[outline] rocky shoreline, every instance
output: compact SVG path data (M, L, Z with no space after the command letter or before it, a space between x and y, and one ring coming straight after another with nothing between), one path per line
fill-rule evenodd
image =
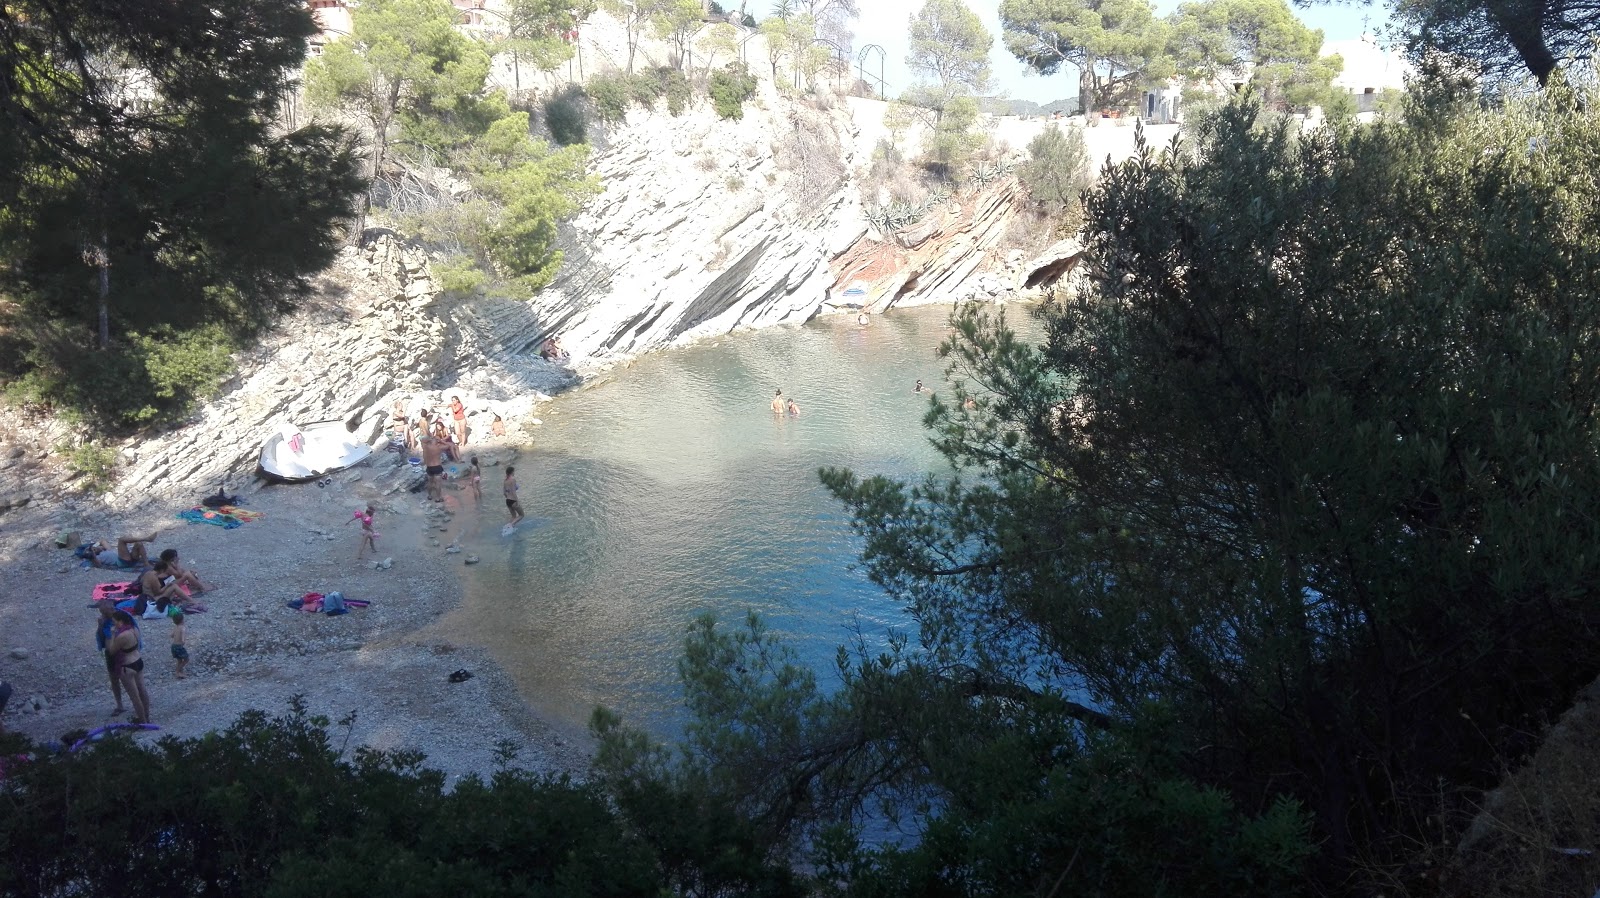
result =
M1003 302L1031 291L1035 271L1058 277L1076 261L1077 247L1065 241L1035 260L993 251L1016 203L1004 184L970 216L942 216L915 246L864 248L858 208L847 184L806 226L769 210L743 219L751 252L773 264L743 265L726 245L700 267L682 259L670 277L644 278L651 259L662 260L668 227L646 227L650 240L616 222L679 216L669 204L598 204L576 223L628 246L603 287L574 292L566 280L532 301L444 295L433 279L426 251L389 231L371 228L314 283L312 295L256 347L237 356L237 374L181 427L116 445L118 481L103 497L84 494L59 458L71 431L60 422L0 426L0 566L0 675L18 690L4 723L42 740L111 722L108 686L91 640L95 614L86 607L93 584L118 579L111 571L83 570L54 539L63 530L101 539L166 527L156 548L176 547L221 587L191 627L197 647L191 680L172 680L163 621L150 630L155 715L166 734L193 735L226 725L246 708L282 711L295 694L333 720L357 709L351 744L420 750L453 776L490 770L496 741L509 738L535 770L582 772L588 738L535 716L483 650L451 644L432 623L461 601L459 571L473 547L447 551L481 511L452 489L441 512L411 493L421 475L394 453L381 453L326 485L264 486L253 478L260 441L286 422L347 421L366 439L381 441L392 403L440 408L458 394L469 408L473 446L489 466L505 463L538 432L538 404L596 374L626 365L644 352L748 327L799 321L851 307L835 297L847 282L893 286L894 305L963 298ZM718 181L716 190L682 195L717 207L717 190L755 195L767 181L786 183L771 153L759 155L748 189L694 164L722 124L706 121L699 139L676 149L665 169L626 175L670 191L690 180ZM242 493L265 518L235 530L184 525L173 517L222 485ZM377 501L388 569L355 563L356 529L345 526L356 506ZM335 590L374 602L370 609L333 619L290 612L283 603L306 592ZM534 356L538 340L558 330L580 357L573 368ZM652 131L648 124L621 133L601 166L629 156ZM576 251L566 277L577 278L596 261ZM665 317L664 296L700 297ZM507 425L505 437L489 437L495 414ZM476 674L463 684L447 681L458 668ZM711 213L685 218L709 226ZM484 507L500 510L493 489ZM798 250L777 239L790 231ZM760 303L728 305L754 294Z
M582 773L587 757L586 735L558 729L532 715L504 674L481 651L429 636L430 625L459 602L462 586L455 569L474 553L470 543L448 552L478 514L498 511L492 494L479 507L460 483L452 484L439 506L406 489L410 467L393 454L381 454L364 466L334 476L333 483L262 487L247 491L245 507L264 516L235 529L184 523L173 515L199 498L154 501L142 512L103 521L95 536L160 531L155 548L174 547L218 589L201 597L209 609L188 621L192 659L189 679L176 681L167 647L170 625L162 619L143 623L154 720L163 730L139 738L197 735L228 724L247 708L282 713L293 696L303 696L310 710L338 720L355 711L350 745L419 750L452 777L492 771L496 744L506 739L518 749L519 765L540 771ZM42 505L8 515L0 560L10 574L0 608L0 674L17 690L4 723L41 742L116 721L104 670L92 640L96 613L88 606L93 584L128 579L114 571L86 568L51 539L62 519ZM336 618L293 611L284 603L307 592L337 591L373 602L371 607ZM389 565L355 560L358 538L351 511L369 501L377 503L381 551ZM486 465L514 458L514 450L479 448ZM451 682L450 673L464 669L474 674L464 682Z

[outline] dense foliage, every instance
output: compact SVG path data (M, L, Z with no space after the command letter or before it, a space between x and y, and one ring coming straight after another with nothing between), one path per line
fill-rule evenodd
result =
M665 98L668 113L674 116L682 115L693 100L693 88L682 71L672 67L658 67L632 74L622 73L602 73L594 76L584 85L584 91L593 102L596 113L602 121L614 123L623 121L629 109L636 106L646 109L653 109L658 101Z
M1587 62L1595 50L1594 37L1600 33L1600 4L1589 0L1399 0L1392 15L1413 56L1426 64L1452 67L1464 61L1470 64L1467 75L1484 77L1490 84L1518 81L1531 74L1541 85L1547 84L1558 67L1575 60Z
M1028 145L1029 160L1017 169L1018 179L1034 200L1048 215L1067 218L1069 226L1074 225L1082 218L1078 208L1079 201L1090 184L1090 160L1083 134L1079 129L1053 127L1042 130Z
M522 293L537 291L554 279L562 258L555 245L557 223L595 188L584 173L588 147L570 139L583 131L571 101L552 127L552 135L570 142L557 150L531 138L529 114L512 111L506 94L487 88L490 59L484 48L456 28L457 12L447 0L371 0L353 11L353 34L334 43L307 68L308 94L317 106L362 116L371 131L372 194L384 215L448 257L438 269L444 287L465 292L493 281L499 288ZM440 162L465 176L474 190L467 197L443 188L429 175ZM531 21L566 22L550 6L526 2L513 11ZM532 44L512 43L511 50L533 54Z
M816 845L849 894L1293 894L1422 882L1407 860L1413 846L1452 838L1476 810L1476 796L1600 670L1596 640L1600 523L1587 511L1600 496L1600 260L1600 125L1589 94L1556 88L1507 111L1424 97L1399 120L1293 136L1250 104L1232 105L1205 126L1192 150L1143 153L1111 169L1087 197L1088 290L1055 301L1044 348L1025 346L979 308L962 312L946 351L954 378L949 401L934 400L927 422L958 474L910 484L829 469L823 480L853 511L870 577L906 603L918 640L841 653L842 690L826 695L759 626L702 629L684 666L697 724L682 764L727 791L772 836ZM894 849L861 850L850 833L880 816L913 821L919 842Z
M709 82L709 93L715 110L722 119L742 120L744 103L755 95L758 85L757 80L742 63L730 63L729 65L712 73Z
M984 140L973 130L979 115L978 95L988 91L991 73L988 56L994 40L977 15L960 0L928 0L909 20L907 67L920 79L905 91L896 107L920 119L930 131L924 143L923 165L946 180L955 180L961 167Z
M304 278L330 262L337 246L335 223L347 216L360 181L349 137L338 128L317 124L284 132L273 121L315 26L304 4L288 0L92 3L75 0L20 0L0 8L0 345L0 377L12 380L12 392L82 413L101 426L121 428L182 416L195 398L213 387L237 341L266 322L305 287Z
M398 896L660 896L670 886L692 881L699 895L795 895L791 875L751 854L732 817L702 805L635 820L627 803L613 803L596 787L502 768L486 782L470 776L445 789L444 774L425 768L421 755L358 750L347 757L327 732L328 723L297 708L275 720L251 711L225 730L194 739L165 738L148 750L122 738L109 738L73 754L38 751L31 763L16 760L16 737L0 737L7 752L0 796L0 896L113 895L131 892L149 896Z

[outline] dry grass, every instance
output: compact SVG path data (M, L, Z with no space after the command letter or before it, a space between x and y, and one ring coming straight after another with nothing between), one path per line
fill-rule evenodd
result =
M1477 898L1556 898L1591 898L1600 888L1600 777L1600 684L1594 684L1548 733L1541 747L1526 764L1506 777L1499 788L1485 798L1482 809L1454 851L1442 861L1441 894Z

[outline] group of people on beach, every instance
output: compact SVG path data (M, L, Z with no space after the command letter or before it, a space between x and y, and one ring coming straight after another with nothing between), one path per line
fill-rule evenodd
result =
M181 562L177 548L165 548L152 564L145 545L154 542L157 535L117 537L114 548L103 541L92 546L92 559L98 566L124 570L142 568L123 599L104 598L94 603L99 617L95 634L96 644L103 657L116 705L113 714L125 713L124 692L133 711L132 723L150 723L151 703L145 676L144 644L138 620L167 618L171 621L170 652L175 662L175 677L184 680L189 659L185 611L204 610L192 598L213 590L196 572Z

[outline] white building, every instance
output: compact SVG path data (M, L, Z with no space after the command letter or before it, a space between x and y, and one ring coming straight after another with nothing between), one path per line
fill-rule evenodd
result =
M1372 35L1364 34L1356 40L1325 42L1322 51L1323 56L1338 54L1342 59L1344 64L1340 75L1334 79L1334 86L1354 96L1358 113L1375 112L1378 96L1385 90L1404 90L1406 77L1411 74L1412 68L1399 53L1379 45Z

